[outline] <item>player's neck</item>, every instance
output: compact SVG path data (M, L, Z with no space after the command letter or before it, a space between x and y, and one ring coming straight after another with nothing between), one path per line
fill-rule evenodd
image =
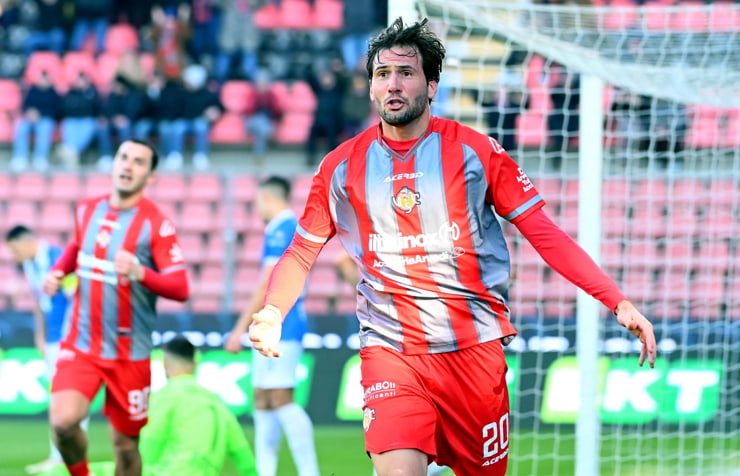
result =
M141 199L143 195L143 191L139 191L128 195L121 194L118 190L114 190L111 194L109 199L109 203L113 208L120 209L128 209L134 207Z
M391 140L398 141L407 141L416 139L423 135L427 131L431 118L428 107L423 114L410 123L399 126L393 126L383 121L382 126L383 136Z

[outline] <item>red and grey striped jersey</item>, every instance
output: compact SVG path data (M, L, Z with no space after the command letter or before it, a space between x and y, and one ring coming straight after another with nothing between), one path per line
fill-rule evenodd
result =
M179 270L185 267L182 251L178 243L175 227L149 199L142 198L134 208L117 209L110 206L108 196L83 200L77 204L75 216L75 238L78 248L76 272L80 280L69 328L64 344L91 355L105 359L138 360L149 358L152 347L151 335L156 321L156 294L137 282L133 282L115 272L114 259L118 250L124 249L134 254L142 265L163 274Z
M361 346L384 345L409 354L446 352L501 338L506 342L517 333L509 319L507 300L510 271L509 253L497 215L514 223L543 206L544 202L525 173L495 140L453 121L432 117L428 131L402 155L393 150L383 139L380 127L373 127L341 145L325 157L315 175L304 214L296 231L302 238L322 244L335 235L358 264L362 279L358 287L358 314Z

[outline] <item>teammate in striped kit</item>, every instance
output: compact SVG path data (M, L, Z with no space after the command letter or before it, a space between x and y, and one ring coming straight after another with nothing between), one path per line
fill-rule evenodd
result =
M460 475L504 475L508 459L509 408L503 348L516 334L506 305L511 260L496 214L513 223L552 268L604 304L643 343L639 364L647 359L652 367L657 353L652 325L622 294L614 283L565 232L555 225L543 211L544 201L526 174L495 140L453 121L432 117L429 106L436 93L445 50L424 21L406 27L400 18L369 43L367 66L371 95L382 122L351 139L328 154L318 168L294 239L272 272L263 307L255 316L249 330L254 349L277 358L282 318L300 293L307 273L325 243L336 235L357 264L362 279L357 287L364 398L364 424L366 448L379 475L425 475L428 463L435 460Z
M143 197L144 188L154 180L158 157L156 150L146 142L129 139L120 145L113 162L111 194L82 200L76 205L74 237L46 277L43 290L50 295L56 294L62 276L76 271L79 281L69 331L62 343L52 387L50 418L56 442L71 476L88 476L89 472L86 456L87 440L79 425L88 413L92 401L103 383L106 387L104 411L111 424L117 476L141 475L141 459L138 448L138 434L146 423L150 383L151 334L155 326L157 296L184 301L189 295L186 268L173 224L151 201Z

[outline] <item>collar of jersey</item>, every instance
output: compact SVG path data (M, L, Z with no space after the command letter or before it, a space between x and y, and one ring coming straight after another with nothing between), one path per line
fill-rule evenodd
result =
M381 123L378 125L377 134L377 139L381 146L385 149L395 158L403 162L404 162L409 158L414 155L416 149L425 138L429 136L432 130L432 124L434 118L430 118L429 124L425 133L421 135L405 154L400 154L390 147L383 136Z

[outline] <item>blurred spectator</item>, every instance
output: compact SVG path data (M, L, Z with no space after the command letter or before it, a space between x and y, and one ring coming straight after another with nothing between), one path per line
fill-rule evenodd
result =
M30 31L27 40L26 38L25 52L28 55L37 50L49 50L61 56L65 49L66 34L64 28L64 15L63 4L61 0L35 0L38 14L35 27Z
M218 0L192 0L192 35L190 43L190 53L195 60L201 63L204 61L204 55L208 55L211 57L216 57L219 48L217 40L222 24L222 19L221 2Z
M254 85L255 86L254 107L253 111L248 113L245 120L246 131L252 136L253 140L254 163L258 165L261 164L266 155L269 141L275 129L275 124L279 121L282 114L282 106L279 102L279 99L271 88L270 78L267 72L261 71L257 73Z
M147 139L155 129L159 139L160 150L171 164L178 160L175 154L179 154L179 162L182 163L181 150L177 150L174 144L176 120L182 117L185 97L184 89L180 81L174 78L166 78L158 71L147 90L147 98L144 112L135 125L134 138Z
M95 137L97 129L97 124L101 111L101 104L100 97L89 76L85 72L80 72L73 82L68 92L62 97L61 106L61 114L63 118L61 122L61 143L59 155L63 163L70 168L76 167L79 163L80 156L86 151Z
M115 76L110 91L102 106L102 115L98 122L97 136L101 156L98 162L98 168L104 171L109 171L113 163L113 154L112 135L116 135L118 144L132 138L133 124L143 111L144 105L144 93L136 85L132 84L125 78L121 76Z
M317 75L309 75L308 81L312 88L317 100L317 105L314 115L314 119L307 143L307 165L312 166L316 164L317 144L320 137L326 137L328 149L334 149L337 145L343 122L342 115L343 101L345 86L338 72L330 69L319 70Z
M141 60L141 53L134 49L128 49L120 55L116 69L116 75L127 81L130 85L142 88L146 85L147 80Z
M485 94L482 101L482 105L486 111L486 118L490 136L495 138L505 150L511 151L517 148L516 135L516 126L517 120L522 110L528 108L529 99L524 99L522 92L522 81L519 75L509 72L501 72L500 82L496 90Z
M549 142L549 148L553 153L551 165L556 169L560 168L562 156L566 151L570 140L578 135L579 125L580 79L579 75L566 69L563 65L552 61L545 68L543 83L549 87L551 100L553 108L547 118Z
M629 160L636 158L643 146L649 123L649 113L650 106L649 101L645 101L642 96L625 90L616 90L614 99L611 105L611 114L607 115L607 121L606 130L608 134L613 134L615 138L613 145L613 153L618 155L623 166Z
M368 40L380 26L376 21L376 2L372 0L353 0L344 2L344 22L343 34L341 42L341 47L344 63L349 70L360 69L364 69L364 65L361 61L367 52L367 44Z
M95 37L95 53L103 52L110 19L109 17L113 10L113 0L74 0L74 24L71 35L70 42L70 49L76 51L82 50L88 34L93 33Z
M180 78L183 70L188 61L186 46L191 33L189 24L190 14L190 6L182 3L174 14L156 5L152 10L152 26L151 35L156 58L157 68L164 73L165 78Z
M53 87L51 80L47 72L42 71L35 83L27 90L22 103L22 114L15 123L13 150L13 157L10 164L11 169L15 171L25 170L28 166L32 135L35 147L33 158L33 167L38 170L45 170L48 165L48 160L52 144L53 133L60 110L60 97Z
M223 18L219 39L220 52L218 56L215 68L215 74L217 81L221 83L231 77L232 64L235 58L240 57L239 65L241 75L246 78L253 79L259 65L258 56L258 50L261 33L255 24L254 19L255 12L266 3L265 0L223 0L222 14Z
M212 124L220 117L224 110L217 93L207 88L207 71L200 65L191 65L186 68L183 74L184 89L183 104L181 117L175 120L172 129L172 148L165 161L165 167L171 170L176 170L182 167L186 135L192 135L194 140L194 147L193 164L196 169L201 170L207 169L209 165L209 135Z
M366 72L358 71L354 71L351 76L350 81L347 82L347 88L343 98L342 107L342 115L344 122L343 132L351 136L357 135L368 126L368 120L370 116L371 110L369 83Z
M646 147L649 157L654 157L658 165L664 169L675 170L681 170L683 163L683 151L685 147L685 137L688 126L687 122L685 104L669 101L658 98L646 98L649 102L649 132Z

